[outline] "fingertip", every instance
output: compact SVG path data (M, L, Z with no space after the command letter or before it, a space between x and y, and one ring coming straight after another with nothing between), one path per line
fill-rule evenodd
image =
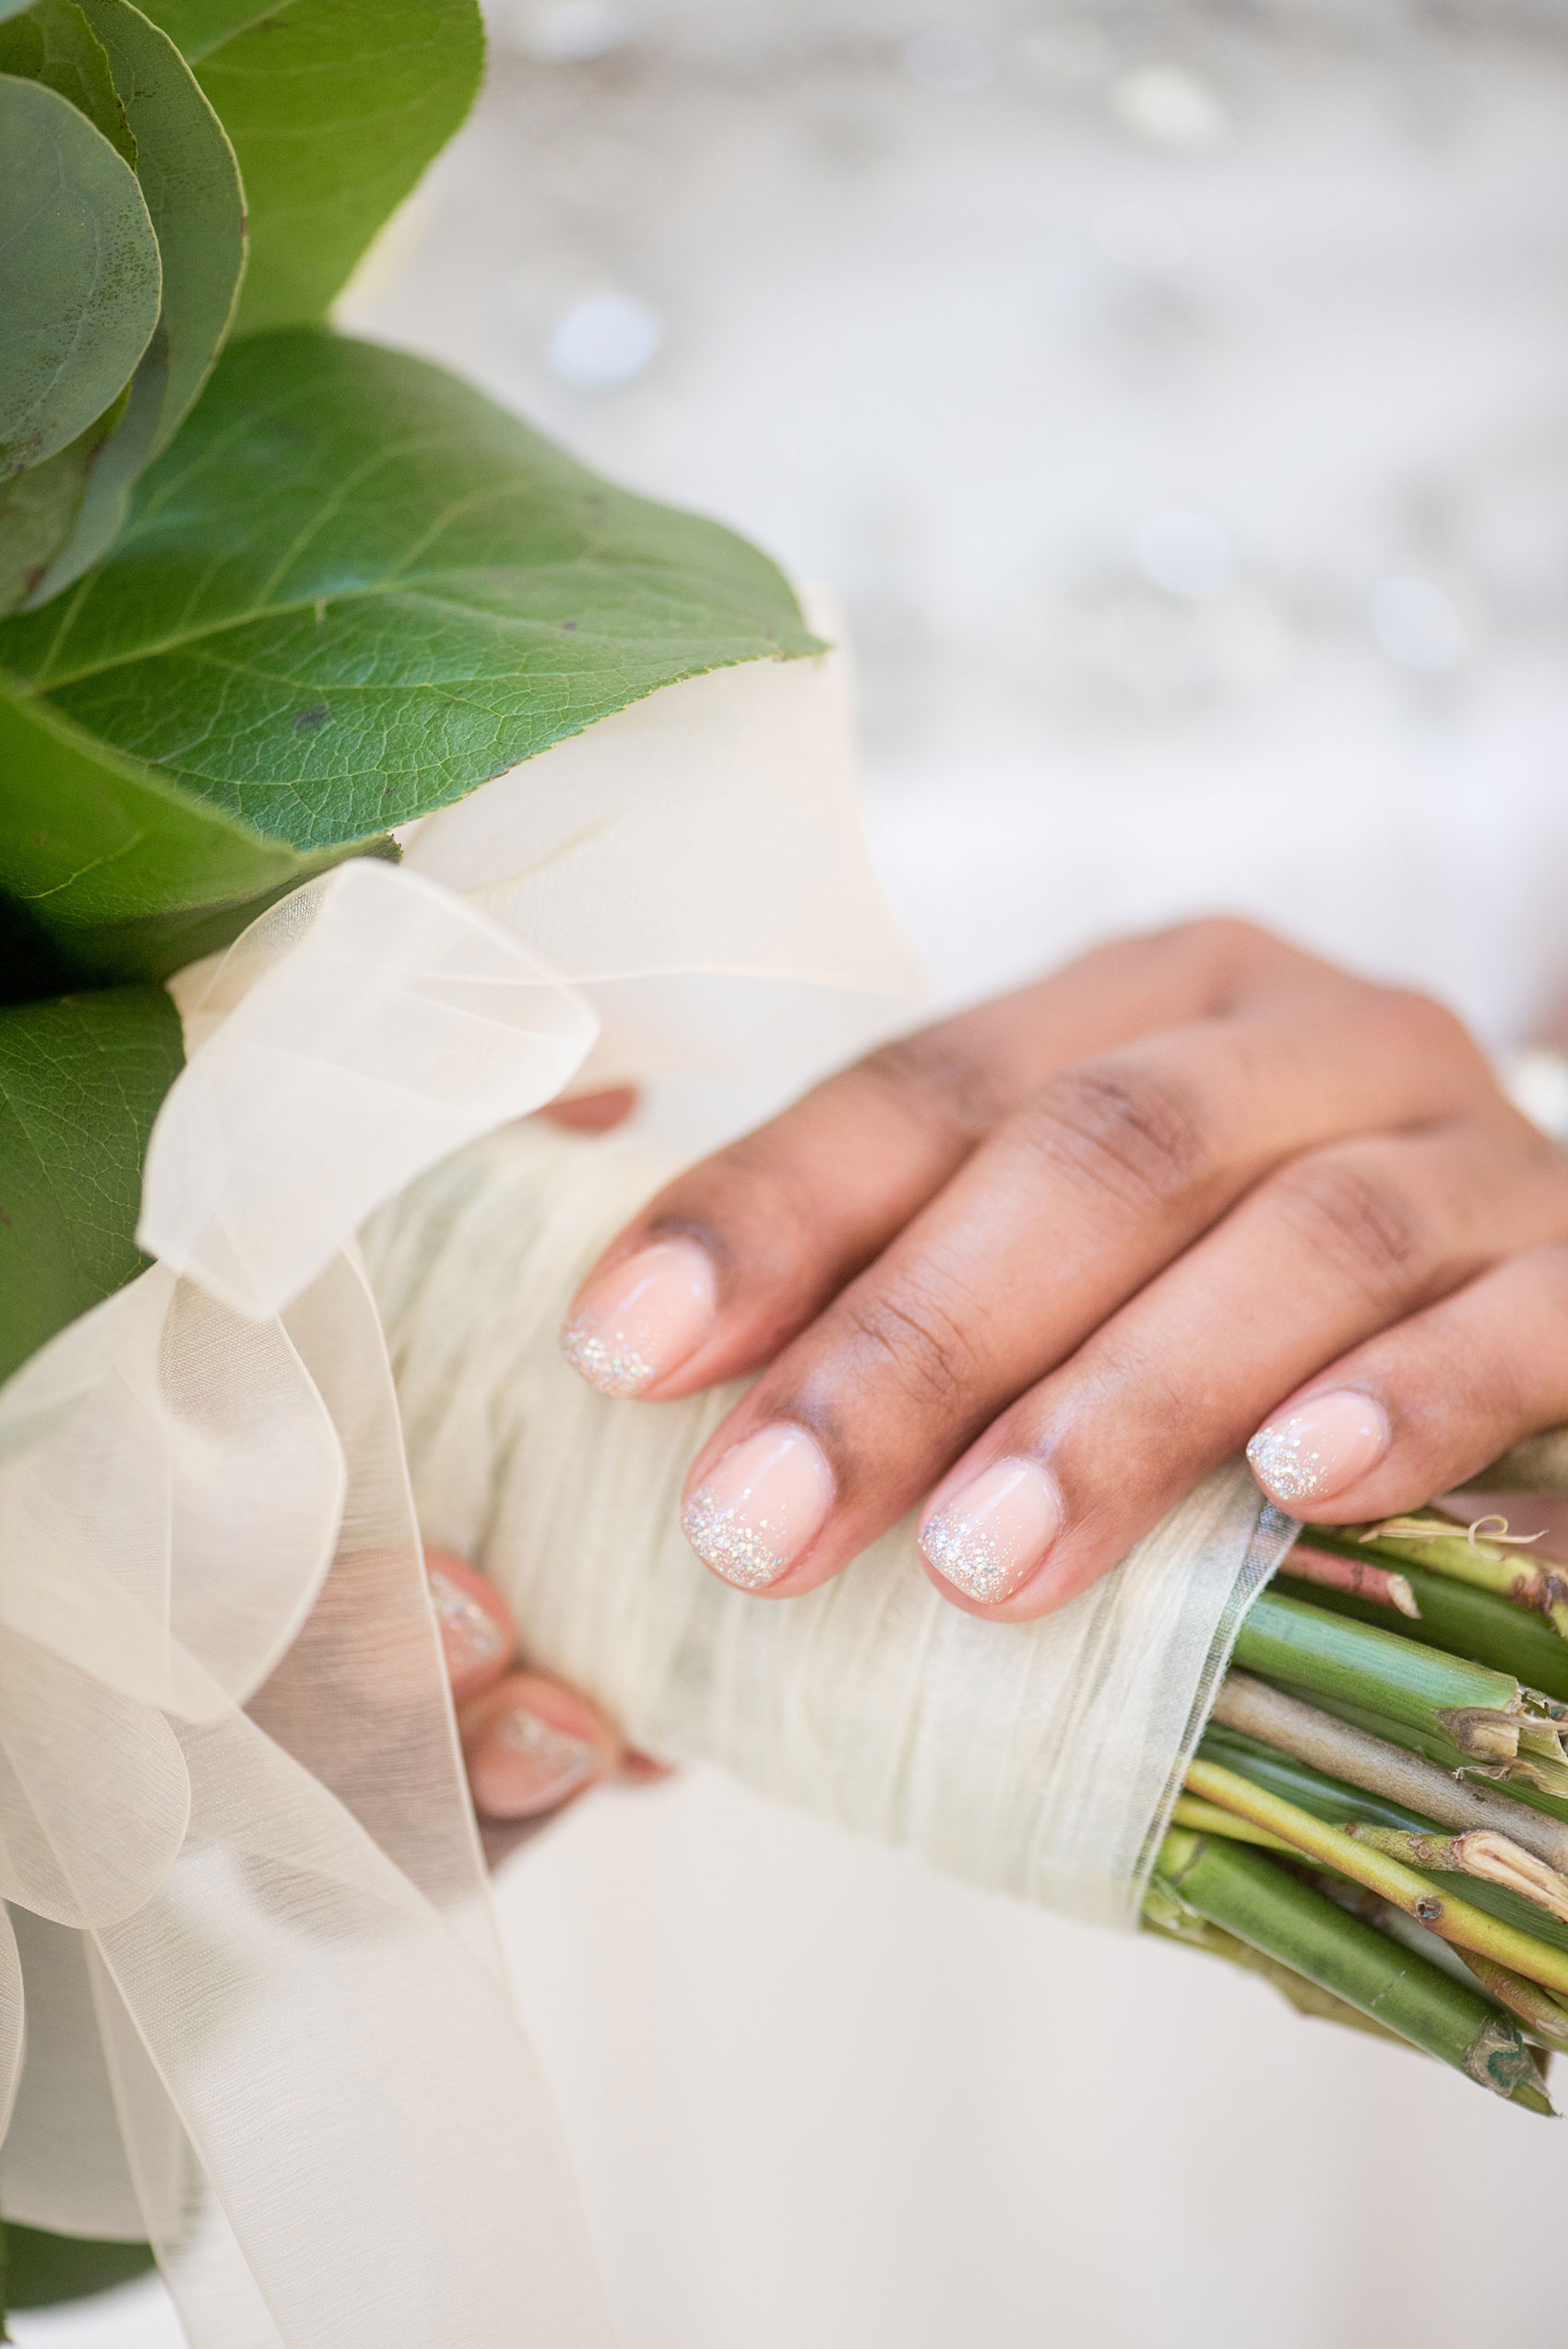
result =
M609 1132L625 1121L636 1111L639 1097L636 1088L623 1087L552 1102L540 1114L564 1130L592 1134Z
M462 1706L500 1681L516 1649L515 1630L507 1605L495 1586L465 1561L446 1550L426 1548L425 1572L454 1701Z
M514 1673L464 1711L461 1725L464 1754L476 1808L491 1820L510 1821L535 1818L558 1808L622 1768L622 1742L596 1710L576 1692L534 1674Z

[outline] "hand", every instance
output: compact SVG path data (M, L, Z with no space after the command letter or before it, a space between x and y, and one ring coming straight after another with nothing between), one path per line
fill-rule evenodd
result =
M458 1721L464 1757L486 1854L493 1865L595 1785L616 1780L642 1780L664 1774L659 1765L629 1752L611 1723L576 1691L541 1675L513 1667L517 1643L508 1609L493 1584L449 1552L426 1550L426 1568Z
M1095 1580L1209 1470L1246 1442L1260 1483L1287 1509L1345 1522L1406 1510L1472 1474L1524 1434L1568 1417L1568 1163L1502 1098L1485 1058L1453 1016L1426 997L1357 979L1242 922L1213 920L1105 947L1044 981L882 1050L668 1187L606 1253L579 1296L564 1341L576 1365L608 1391L666 1399L769 1365L699 1454L687 1486L686 1530L707 1564L742 1587L791 1597L830 1578L924 1495L920 1544L937 1587L964 1610L1007 1621L1040 1616Z

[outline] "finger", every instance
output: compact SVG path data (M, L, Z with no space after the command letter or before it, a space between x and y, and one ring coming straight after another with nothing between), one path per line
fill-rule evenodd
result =
M1420 1507L1472 1476L1522 1437L1568 1418L1568 1246L1548 1246L1520 1254L1487 1271L1454 1294L1342 1357L1278 1406L1247 1449L1259 1484L1282 1508L1332 1524L1392 1516ZM1375 1439L1354 1440L1358 1425L1375 1431Z
M766 1362L936 1194L981 1139L1056 1071L1139 1034L1225 1006L1244 985L1324 968L1244 924L1211 923L1101 948L1051 979L942 1022L828 1079L782 1115L683 1175L656 1198L599 1262L575 1303L564 1337L567 1354L583 1375L608 1393L668 1396L687 1393Z
M742 1586L792 1596L835 1572L904 1512L996 1413L1060 1363L1280 1161L1363 1127L1385 1105L1396 1119L1412 1111L1428 1081L1412 1072L1411 1013L1393 996L1363 989L1324 1004L1313 1020L1206 1020L1144 1040L1056 1076L971 1156L941 1195L763 1376L704 1448L688 1484L687 1533L707 1564Z
M556 1811L593 1785L618 1773L624 1759L623 1741L603 1716L579 1693L540 1675L516 1671L462 1711L459 1723L465 1760L476 1808L482 1818L500 1822L533 1819Z
M1321 1366L1445 1295L1502 1254L1568 1234L1568 1179L1538 1137L1507 1124L1343 1145L1294 1163L1257 1191L991 1426L933 1494L921 1520L920 1545L940 1587L968 1609L1011 1621L1039 1616L1077 1593L1120 1557L1206 1473L1274 1414L1266 1398L1322 1385ZM1386 1430L1365 1396L1346 1391L1319 1419L1319 1437L1368 1468L1386 1444Z
M566 1130L597 1134L612 1130L631 1115L637 1104L637 1093L634 1088L623 1087L552 1102L540 1115Z
M454 1702L460 1707L499 1681L516 1651L516 1636L508 1608L493 1583L450 1552L426 1548L425 1568Z

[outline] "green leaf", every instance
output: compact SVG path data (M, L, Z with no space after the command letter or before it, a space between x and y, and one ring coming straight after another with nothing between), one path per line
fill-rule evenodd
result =
M107 54L76 0L36 0L27 12L0 25L0 73L42 82L66 99L98 128L134 170L137 163L136 141L113 78Z
M130 395L128 388L77 439L51 458L0 484L0 616L21 606L40 588L52 564L72 534L98 459L124 414Z
M0 1377L7 1376L56 1330L134 1277L145 1262L134 1244L144 1150L157 1107L184 1064L182 1024L163 989L146 986L107 990L0 1010Z
M73 529L29 598L34 604L49 601L98 560L124 526L136 480L152 457L167 445L204 384L232 322L245 257L244 197L233 151L219 120L173 42L126 0L81 0L112 66L138 147L138 179L159 241L162 271L160 313L156 331L136 371L128 412L93 467Z
M156 237L134 173L107 139L68 101L43 84L0 74L0 479L44 460L77 438L115 398L138 362L157 323L161 273Z
M482 25L475 0L283 0L265 10L237 0L149 0L148 13L171 34L195 66L238 152L248 200L252 253L238 320L242 332L320 321L379 226L411 190L426 166L460 125L477 90L483 66Z
M280 6L290 5L290 0L153 0L147 12L173 38L188 63L196 64L238 33L278 13Z
M208 378L234 312L245 256L244 198L234 152L220 122L173 42L127 0L79 0L105 51L137 145L137 177L158 239L163 270L159 337L166 347L167 373L152 448L154 456L166 447Z
M49 2306L99 2293L146 2273L153 2266L153 2253L147 2244L83 2239L55 2235L9 2222L4 2223L7 2242L8 2305L11 2310Z
M723 527L614 489L469 387L410 356L332 336L299 332L232 343L176 445L143 480L132 522L101 568L54 606L0 624L0 841L11 834L10 795L42 760L53 769L53 805L65 818L103 773L159 785L300 854L319 854L428 811L659 687L720 665L817 650L777 567Z
M21 706L0 696L0 886L84 977L160 977L230 939L260 907L334 859L303 857L181 793L149 769L118 757L41 703Z

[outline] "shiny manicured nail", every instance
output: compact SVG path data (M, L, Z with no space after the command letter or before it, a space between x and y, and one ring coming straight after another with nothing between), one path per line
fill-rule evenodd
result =
M1362 1393L1336 1389L1311 1398L1288 1415L1265 1425L1247 1445L1247 1457L1257 1479L1273 1498L1287 1507L1328 1498L1350 1487L1380 1461L1392 1441L1390 1426L1381 1404Z
M595 1777L598 1764L595 1749L588 1741L566 1735L528 1710L515 1707L491 1722L469 1756L469 1776L477 1808L493 1819L527 1818L555 1806Z
M975 1601L990 1605L1009 1597L1042 1560L1063 1523L1063 1504L1053 1480L1035 1462L1009 1456L994 1462L971 1482L948 1497L920 1530L919 1544L929 1564L946 1580Z
M606 1394L622 1397L638 1394L686 1361L710 1329L717 1306L713 1266L706 1250L694 1241L676 1238L649 1246L602 1275L585 1290L561 1340L565 1357L587 1381Z
M820 1529L834 1503L835 1487L832 1471L814 1439L802 1428L780 1423L765 1427L724 1454L688 1501L683 1516L683 1530L700 1557L721 1577L742 1589L761 1590L775 1581Z
M466 1682L506 1654L508 1642L499 1625L481 1604L438 1567L427 1568L427 1577L449 1679L459 1701L466 1692Z

